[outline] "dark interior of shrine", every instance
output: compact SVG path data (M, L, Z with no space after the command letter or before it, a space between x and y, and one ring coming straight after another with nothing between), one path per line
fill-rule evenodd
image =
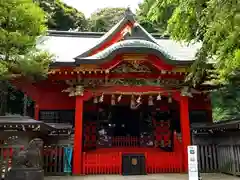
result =
M84 112L84 136L86 137L85 141L85 149L88 150L96 148L113 147L151 147L167 148L171 150L173 146L173 132L175 131L180 132L180 120L178 103L173 100L170 103L168 97L163 97L158 102L155 97L153 102L149 103L148 96L142 98L141 103L138 103L137 96L134 100L134 105L132 104L131 97L126 97L120 102L116 102L112 104L110 99L105 98L103 102L93 103L94 99L84 106L90 108Z
M162 111L158 108L157 111L155 107L150 107L146 105L143 105L137 109L131 109L130 106L125 105L121 105L119 106L115 106L111 107L110 113L111 113L109 121L110 125L112 128L112 136L129 136L140 137L142 132L143 133L152 133L154 130L154 121L158 122L163 121L170 121L170 129L175 131L180 132L180 119L178 111L172 111L170 110L166 111Z
M156 96L152 97L152 102L149 101L150 96L141 96L141 100L140 103L138 102L139 96L125 95L119 100L120 95L115 95L115 99L113 103L112 95L104 95L104 97L97 97L97 101L93 98L85 102L84 101L83 118L84 150L86 151L98 148L115 147L157 147L171 151L173 146L173 134L175 130L177 133L181 133L180 122L180 108L179 103L172 98L170 103L169 98L162 96L159 101ZM74 114L75 110L40 110L40 120L51 123L66 123L75 124ZM193 110L189 112L190 118L190 123L195 122L199 122L204 120L208 120L207 111Z
M83 121L98 122L96 121L104 122L108 121L109 117L108 118L109 113L113 110L115 106L120 108L122 106L126 106L125 110L129 109L130 106L131 96L123 96L120 102L117 101L117 95L116 98L116 105L111 105L111 95L106 95L103 102L99 102L95 103L93 98L85 102L84 101L84 106ZM180 132L180 108L179 103L173 100L170 104L167 97L163 97L158 101L154 96L153 106L148 106L148 96L142 96L142 104L137 108L144 112L150 111L151 112L160 112L165 113L163 112L169 111L171 115L171 118L173 122L174 129L178 132ZM49 123L68 123L74 126L75 124L75 109L58 109L46 110L42 108L39 113L39 120ZM199 123L207 122L211 121L211 111L204 109L190 109L189 112L190 123ZM141 117L143 116L147 116L147 113L143 113ZM192 106L191 102L189 106Z
M140 109L132 109L128 106L121 105L119 106L115 106L112 108L111 123L112 123L114 127L113 136L140 136L140 132L139 121L141 112Z

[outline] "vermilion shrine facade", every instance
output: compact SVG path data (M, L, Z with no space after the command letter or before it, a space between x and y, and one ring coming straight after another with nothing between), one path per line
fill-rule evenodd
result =
M183 172L187 171L187 146L191 144L190 126L191 120L190 111L206 111L205 121L211 121L211 104L207 93L202 92L207 88L203 85L195 89L186 84L184 80L193 61L189 60L176 59L166 52L153 36L137 23L132 14L128 9L123 19L107 33L101 37L97 43L91 48L74 58L74 61L57 61L51 64L50 70L47 79L36 83L28 83L25 79L14 83L35 101L35 119L47 122L48 116L53 115L52 111L65 111L72 112L64 116L61 121L67 121L73 124L75 129L74 138L73 163L73 175L86 174L117 173L121 174L128 173L137 174L141 171L142 173Z

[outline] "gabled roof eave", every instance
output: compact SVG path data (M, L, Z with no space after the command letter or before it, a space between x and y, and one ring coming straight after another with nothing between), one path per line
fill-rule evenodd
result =
M111 29L101 37L98 43L92 48L83 53L76 57L77 58L90 56L88 55L93 51L98 49L102 45L106 42L112 39L114 35L118 32L129 22L133 24L135 23L135 21L134 16L130 13L125 13L125 16L121 19L119 23L118 23Z

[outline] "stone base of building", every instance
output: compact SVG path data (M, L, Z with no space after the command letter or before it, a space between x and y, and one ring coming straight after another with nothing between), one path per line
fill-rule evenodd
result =
M26 168L14 168L10 170L7 174L5 178L5 180L44 180L44 171L42 169Z

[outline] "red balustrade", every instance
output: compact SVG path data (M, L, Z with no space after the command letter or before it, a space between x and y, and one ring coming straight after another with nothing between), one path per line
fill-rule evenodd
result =
M121 147L138 147L139 145L139 141L140 141L138 137L134 137L132 136L128 137L122 136L116 136L118 137L113 137L112 140L112 146Z
M102 153L94 152L88 153L84 152L83 157L83 172L85 175L92 174L121 174L122 172L122 153L120 152L112 152L106 153L100 152ZM155 173L178 173L182 172L182 157L181 153L169 152L151 152L147 153L146 151L145 155L146 161L146 171L148 174Z
M121 171L122 157L121 153L115 152L111 153L98 153L100 154L94 153L84 153L83 156L83 174L87 175L88 174L121 174Z
M143 148L139 147L139 138L135 137L114 137L112 140L112 144L121 148L112 148L100 149L102 148L96 150L83 153L83 170L84 174L122 174L122 154L133 153L144 153L146 162L146 171L148 174L153 173L178 173L183 171L182 147L182 145L177 138L174 132L174 152L163 152L162 150L154 148Z
M149 153L145 153L146 161L146 172L149 173L178 173L182 172L182 157L181 153L171 152L153 152Z

